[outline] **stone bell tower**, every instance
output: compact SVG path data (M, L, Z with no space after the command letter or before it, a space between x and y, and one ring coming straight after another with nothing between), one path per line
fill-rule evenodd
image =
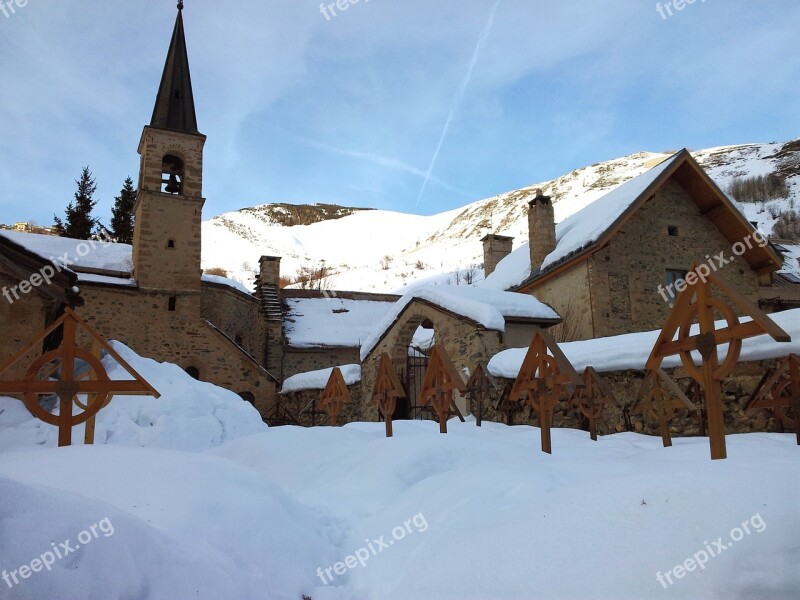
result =
M135 208L135 227L133 245L133 274L142 290L199 293L201 282L201 216L205 200L202 195L203 150L206 138L198 131L184 30L181 1L150 125L144 127L138 150L141 157L137 200ZM175 310L172 298L170 310Z

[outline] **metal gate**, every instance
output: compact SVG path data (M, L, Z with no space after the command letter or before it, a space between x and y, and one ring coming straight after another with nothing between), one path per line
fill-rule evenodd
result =
M420 404L420 394L423 382L429 363L429 356L419 351L415 351L414 355L408 355L404 378L404 382L407 395L407 419L422 420L433 420L435 416L432 407L423 408Z

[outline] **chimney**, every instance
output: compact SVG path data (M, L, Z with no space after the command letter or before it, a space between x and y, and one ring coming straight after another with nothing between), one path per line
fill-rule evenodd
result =
M281 257L263 256L259 260L260 270L258 278L258 285L271 285L279 287L280 277L280 267Z
M544 195L541 189L536 189L534 198L529 203L528 219L529 223L529 239L531 266L532 272L541 266L545 258L556 248L556 240L554 210L551 197Z
M492 234L488 234L480 241L483 243L484 265L485 276L487 277L494 272L498 264L507 256L511 253L514 238L510 237Z

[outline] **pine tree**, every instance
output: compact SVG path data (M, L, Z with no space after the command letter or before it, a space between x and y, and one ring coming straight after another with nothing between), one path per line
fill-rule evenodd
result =
M112 236L116 242L122 243L131 244L133 240L134 224L134 207L136 200L136 192L133 186L133 181L129 176L125 181L119 196L115 197L115 203L112 209L112 215L111 224Z
M75 194L75 200L69 204L65 212L66 214L65 222L54 215L55 226L60 236L70 238L87 240L92 237L93 231L98 222L91 214L97 202L92 198L96 190L96 183L88 166L83 169L80 179L76 181L78 188Z

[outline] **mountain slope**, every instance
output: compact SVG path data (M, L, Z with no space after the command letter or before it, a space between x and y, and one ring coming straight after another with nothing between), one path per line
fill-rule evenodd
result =
M384 292L397 290L417 281L463 283L482 278L482 236L491 231L515 237L515 248L527 241L527 201L540 187L553 196L557 222L567 218L616 187L662 162L670 154L642 152L577 169L558 178L476 202L462 208L431 216L418 216L387 211L354 209L327 206L314 212L314 219L324 219L305 225L285 226L291 219L275 218L287 211L286 205L266 205L224 214L203 223L203 268L219 267L227 270L231 277L250 286L261 255L282 256L282 273L292 276L302 268L318 268L323 262L332 274L324 283L325 288ZM733 180L776 173L786 181L787 191L784 197L764 202L739 204L747 218L758 223L763 232L770 233L779 215L793 209L800 196L800 140L782 144L752 144L714 148L692 153L722 189L727 191Z

